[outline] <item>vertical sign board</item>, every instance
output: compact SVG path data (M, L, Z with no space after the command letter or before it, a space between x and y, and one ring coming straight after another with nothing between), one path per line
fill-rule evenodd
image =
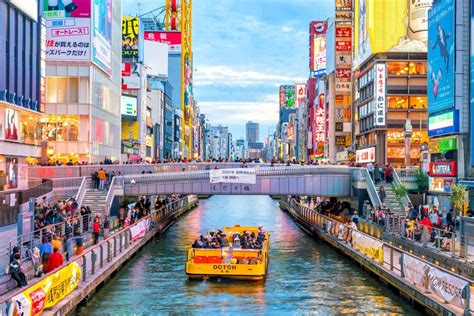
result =
M386 67L385 63L377 63L374 67L374 72L376 76L375 79L375 104L376 106L374 116L374 126L385 126L386 122Z
M92 61L101 69L111 77L112 72L111 70L112 64L112 45L111 47L112 39L112 0L93 0L92 29Z
M296 90L297 106L301 108L304 108L306 103L306 85L304 84L299 84L297 85L296 86Z
M328 26L327 21L312 21L310 24L310 65L311 77L319 77L323 76L326 72L326 33Z
M122 17L122 59L131 59L138 60L139 56L139 36L140 32L139 27L139 18L135 17Z
M429 38L428 55L428 113L432 113L449 109L454 107L454 84L455 80L454 73L455 43L455 38L454 23L455 19L454 0L443 0L436 4L429 11L429 21L428 34Z

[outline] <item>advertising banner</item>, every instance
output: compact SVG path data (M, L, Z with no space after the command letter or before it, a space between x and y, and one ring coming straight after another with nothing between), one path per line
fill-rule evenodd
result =
M112 0L93 0L93 14L92 25L93 35L92 40L93 44L92 49L92 61L96 64L106 73L110 76L111 75L112 55L111 51L112 35Z
M11 315L37 315L41 314L43 310L54 306L77 287L80 281L81 273L81 268L77 262L73 262L60 269L12 298L9 313Z
M352 10L352 0L337 0L335 1L336 7L336 11L348 11Z
M375 147L371 147L369 148L358 150L356 152L356 162L358 163L362 163L375 162Z
M12 109L6 108L5 111L5 116L4 135L4 139L10 141L18 141L19 139L19 121L18 112Z
M210 183L233 183L252 184L256 184L256 168L236 168L234 169L216 169L210 170Z
M131 241L134 241L140 238L144 237L148 230L150 226L150 219L146 219L146 220L139 221L138 223L132 226L130 226L131 237Z
M122 17L122 58L129 59L138 59L139 55L139 18L135 17Z
M352 70L349 68L336 68L336 79L350 79L352 74Z
M6 170L5 168L6 173L7 187L9 189L14 189L18 188L18 158L12 157L6 157L5 161L6 165Z
M315 143L319 145L322 143L324 144L326 137L326 117L324 103L325 95L320 93L319 98L318 107L317 107L315 115L315 131L314 135L315 139Z
M442 176L455 177L457 173L456 162L454 161L441 161L439 162L430 162L429 165L429 175L433 177L440 176Z
M123 95L121 97L121 113L122 115L133 116L137 116L137 96Z
M335 19L337 24L346 24L350 25L352 24L353 14L351 11L337 11L335 14Z
M134 90L138 90L140 89L141 79L139 71L139 64L137 63L122 63L122 89Z
M297 106L302 108L305 107L306 101L306 85L304 84L299 84L297 85L296 86L296 90Z
M90 18L64 18L60 19L46 19L46 61L81 61L90 60L90 41L91 37L90 26Z
M144 31L144 39L148 41L154 41L162 43L169 45L168 46L169 53L181 53L182 39L181 32L175 31Z
M45 19L53 19L60 18L58 19L67 18L91 18L91 0L57 1L43 0L43 15ZM31 2L23 0L20 2Z
M280 107L282 107L288 109L296 109L297 107L295 97L295 85L283 85L281 86L280 87Z
M440 298L444 301L464 309L464 304L462 296L463 291L469 283L466 281L443 271L420 260L405 253L402 255L404 277L411 283L428 291Z
M379 63L374 66L375 78L375 103L374 126L384 126L386 123L386 67L385 63Z
M454 183L454 179L447 179L443 178L429 177L429 191L447 193L451 193L452 189L452 184Z
M450 134L459 132L459 110L450 110L452 111L442 113L440 114L430 115L428 119L428 136L430 137L439 135Z
M428 112L431 113L455 107L454 106L454 69L455 45L454 41L455 37L454 26L455 19L454 0L446 0L438 2L429 12L429 32L428 63Z
M326 72L326 34L328 26L327 21L312 21L310 24L310 70L312 73L312 77L318 77L323 76Z
M383 261L383 242L371 237L364 235L359 232L354 230L352 233L352 244L355 249L365 254L380 263L384 262Z

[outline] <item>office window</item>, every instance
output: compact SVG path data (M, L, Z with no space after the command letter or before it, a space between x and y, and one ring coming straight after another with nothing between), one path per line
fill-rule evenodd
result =
M408 62L387 62L387 73L390 75L407 75L409 71Z
M387 104L388 108L393 109L408 109L408 97L406 96L387 96Z
M409 74L412 75L426 75L427 73L427 63L425 62L410 62L409 65Z
M46 89L47 101L49 103L79 103L79 78L47 77Z
M410 107L411 109L415 109L426 110L427 108L427 97L425 96L410 96Z

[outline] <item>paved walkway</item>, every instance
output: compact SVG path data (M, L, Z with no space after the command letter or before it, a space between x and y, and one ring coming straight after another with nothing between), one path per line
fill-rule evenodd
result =
M17 228L18 224L16 223L14 224L3 226L0 227L0 244L3 244L13 239L17 236Z

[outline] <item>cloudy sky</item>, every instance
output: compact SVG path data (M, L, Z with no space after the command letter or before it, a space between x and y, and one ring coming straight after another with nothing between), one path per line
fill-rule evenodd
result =
M261 123L260 134L261 141L267 135L269 128L273 128L278 120L278 88L280 84L291 84L298 81L305 82L308 76L308 41L309 21L323 19L334 15L334 0L198 0L193 3L194 93L202 113L208 113L212 124L228 125L235 138L245 137L245 123L249 120ZM124 15L139 13L137 3L141 1L141 12L145 12L159 6L160 1L152 1L122 0L122 10Z

